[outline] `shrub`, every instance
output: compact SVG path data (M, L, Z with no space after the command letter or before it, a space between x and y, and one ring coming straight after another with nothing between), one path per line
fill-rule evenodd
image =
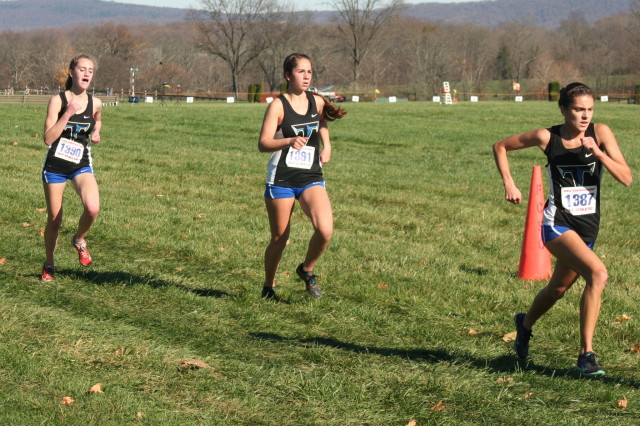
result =
M254 84L250 84L248 87L248 97L247 99L249 103L250 103L254 102L256 89L256 85Z
M555 81L553 82L549 82L548 87L548 100L552 102L556 102L559 100L560 92L561 87L559 82Z

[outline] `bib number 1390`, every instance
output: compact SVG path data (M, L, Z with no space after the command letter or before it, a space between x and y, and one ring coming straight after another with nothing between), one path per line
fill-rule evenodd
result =
M55 153L55 157L77 164L79 164L83 156L84 150L84 146L80 143L65 138L61 138L59 142Z

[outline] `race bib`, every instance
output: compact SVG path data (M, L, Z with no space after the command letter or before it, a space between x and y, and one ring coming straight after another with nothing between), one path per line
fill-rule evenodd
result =
M594 186L576 187L564 187L561 189L562 205L564 209L574 216L596 213L596 204L597 186L593 185Z
M79 164L83 156L84 150L84 146L80 143L64 138L61 138L59 142L54 156L61 159L77 164Z
M315 147L311 146L305 146L299 150L289 149L289 151L285 162L288 167L304 169L310 169L314 161Z

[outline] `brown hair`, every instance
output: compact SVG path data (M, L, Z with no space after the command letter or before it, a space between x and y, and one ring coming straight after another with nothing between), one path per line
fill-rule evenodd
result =
M81 59L87 59L91 61L94 65L95 68L95 61L89 56L84 54L80 54L72 59L69 65L69 71L73 70ZM72 88L73 82L71 77L70 74L67 78L65 85L65 89L68 90Z
M328 121L333 121L341 118L348 113L339 107L335 107L329 100L329 99L319 94L314 93L315 96L319 96L324 99L323 116ZM290 74L297 65L300 59L305 59L312 63L311 58L307 55L303 53L292 53L285 58L283 65L283 75ZM287 80L287 89L289 84Z
M578 82L573 82L566 86L560 90L560 96L558 101L559 107L567 109L572 105L574 98L579 96L588 95L595 99L595 95L592 89L586 85L582 83Z

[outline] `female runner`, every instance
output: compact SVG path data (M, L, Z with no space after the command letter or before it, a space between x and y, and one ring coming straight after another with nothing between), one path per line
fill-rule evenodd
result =
M333 232L332 208L328 197L321 168L330 161L331 147L327 122L340 118L347 112L334 107L323 97L308 91L312 76L312 65L309 57L301 52L288 55L283 64L284 76L287 82L287 90L272 102L266 110L259 139L258 147L261 152L272 152L268 166L266 187L264 195L271 231L271 238L264 255L265 275L262 297L272 299L276 297L275 286L275 275L290 234L290 221L296 198L304 212L310 219L314 229L304 261L297 267L296 272L306 285L306 291L314 297L321 297L322 293L313 268L328 245Z
M64 189L68 180L70 180L84 207L76 232L71 239L71 243L79 255L79 261L84 267L93 263L84 239L99 213L99 194L97 182L93 174L91 151L91 143L100 143L101 118L102 102L86 92L92 81L94 70L94 61L86 55L79 55L71 60L65 91L51 98L48 105L44 129L44 142L49 147L42 172L42 177L48 214L47 224L45 230L45 242L46 258L42 272L42 280L49 281L53 280L55 271L54 254L57 243L59 228L61 227L63 210L62 205Z
M591 89L582 83L572 83L561 90L559 102L560 110L564 118L564 124L512 136L494 144L494 154L496 163L504 184L506 201L519 205L522 197L511 176L506 152L531 147L539 147L548 158L549 197L545 206L542 230L542 238L546 247L557 259L551 280L535 297L527 313L517 313L514 318L517 332L515 347L518 357L524 360L527 356L532 327L536 321L554 305L576 281L580 275L586 281L580 304L580 348L577 367L584 376L595 376L604 374L604 370L597 361L592 342L601 304L601 296L608 278L608 273L603 261L592 251L599 229L600 205L600 186L602 175L602 166L618 181L628 187L632 181L632 174L609 127L604 124L591 122L593 116L595 96Z

